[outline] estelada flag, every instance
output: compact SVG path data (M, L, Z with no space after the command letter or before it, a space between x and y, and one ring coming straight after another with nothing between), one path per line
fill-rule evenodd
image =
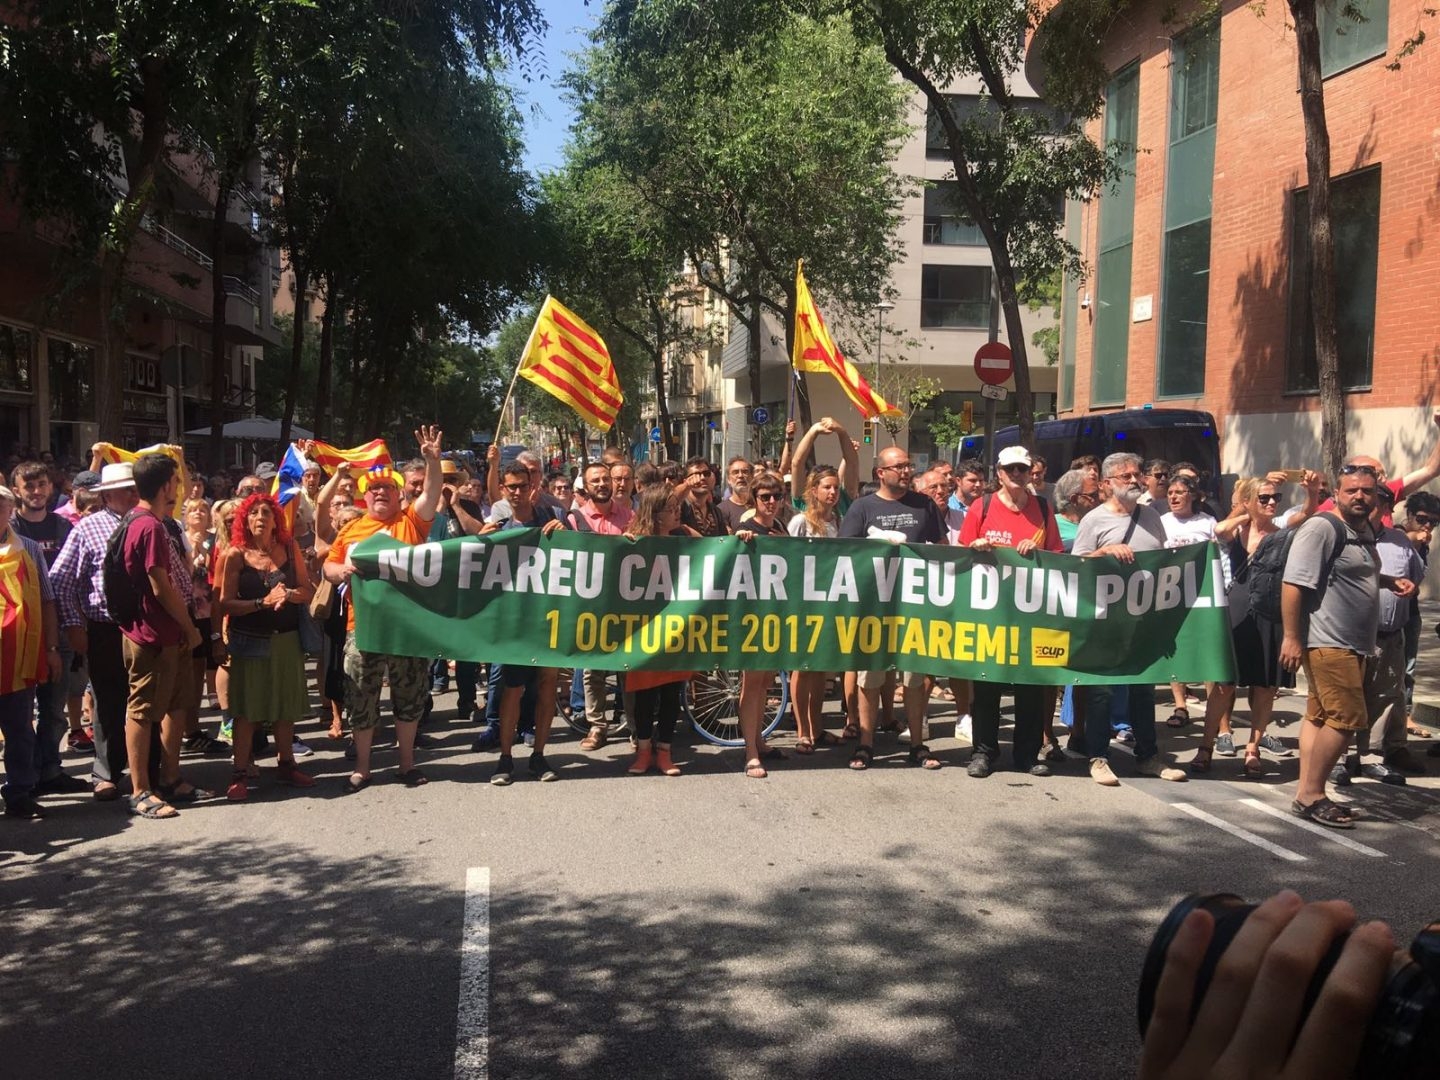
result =
M104 464L135 463L142 454L160 453L173 459L179 467L180 487L180 495L176 502L172 516L178 519L183 519L183 505L189 485L188 471L186 467L183 448L174 444L156 444L137 451L129 451L106 442L96 443L94 448Z
M377 466L394 464L385 441L377 438L355 448L341 449L320 441L310 443L306 456L309 461L317 463L329 472L345 463L360 471L367 471Z
M823 318L815 305L803 274L803 261L797 262L795 324L792 363L796 370L831 374L837 379L848 398L866 419L884 415L901 416L900 410L890 405L871 388L855 366L843 356L828 332Z
M613 425L624 401L617 375L608 350L598 334L580 318L553 298L547 295L526 345L517 373L573 408L591 426L607 432Z

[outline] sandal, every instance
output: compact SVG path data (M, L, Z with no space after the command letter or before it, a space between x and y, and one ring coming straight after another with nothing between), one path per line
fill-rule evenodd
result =
M171 819L180 816L174 807L152 792L145 791L133 795L128 798L128 803L132 814L150 819Z
M747 778L756 779L765 779L768 775L767 771L759 758L752 758L746 762L745 770L744 771Z
M794 748L796 753L802 755L812 755L815 751L814 743L809 738L798 738Z
M119 788L111 781L94 781L93 798L97 801L104 802L117 801L121 794Z
M785 760L787 757L786 753L778 747L766 746L761 751L760 758L764 760Z
M943 763L929 751L928 746L921 744L910 747L909 754L909 760L912 765L916 765L928 770L935 770L941 768Z
M1210 772L1214 750L1213 746L1202 746L1197 748L1195 758L1188 764L1189 771L1197 775Z
M190 804L202 799L211 797L211 793L200 788L186 780L181 778L170 784L160 783L156 784L156 790L165 801L174 804ZM188 789L182 791L182 786Z
M345 781L342 787L342 795L349 795L357 794L372 784L372 776L360 776L352 773Z
M850 759L849 768L855 771L863 771L870 768L873 760L873 746L861 744L857 746Z
M1263 763L1258 750L1247 746L1245 753L1243 765L1243 772L1245 777L1251 779L1260 779L1264 774Z
M1297 800L1292 803L1291 813L1299 817L1327 827L1339 829L1351 829L1354 825L1354 819L1349 810L1335 803L1326 797L1322 797L1307 806L1302 804Z
M397 772L396 779L403 783L408 788L414 788L428 784L428 778L422 773L420 768L412 768L405 772Z
M841 733L840 738L843 740L854 740L859 738L861 734L859 727L853 723L847 723Z
M1434 732L1425 728L1412 724L1407 724L1407 733L1412 737L1423 739L1430 739L1434 738Z
M608 736L605 730L600 728L592 728L580 744L580 749L587 751L593 751L602 748L608 741Z
M814 743L818 746L837 746L842 744L845 739L828 730L820 730Z
M1176 707L1166 721L1167 726L1173 728L1180 728L1185 726L1189 722L1190 718L1187 709L1183 707Z

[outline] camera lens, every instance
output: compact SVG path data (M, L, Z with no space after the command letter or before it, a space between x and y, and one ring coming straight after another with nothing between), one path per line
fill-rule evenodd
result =
M1440 1054L1440 923L1436 923L1417 934L1408 951L1395 953L1388 979L1368 1026L1354 1075L1365 1080L1416 1080L1437 1075L1435 1063ZM1220 959L1256 905L1230 893L1190 894L1175 905L1161 923L1144 958L1138 997L1138 1021L1142 1038L1146 1034L1169 947L1183 921L1197 908L1211 913L1216 927L1196 975L1190 1019L1193 1025ZM1322 959L1306 989L1300 1017L1307 1018L1349 937L1348 933L1337 936Z

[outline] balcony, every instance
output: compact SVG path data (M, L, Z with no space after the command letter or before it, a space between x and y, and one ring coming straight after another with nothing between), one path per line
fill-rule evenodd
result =
M211 257L174 232L161 225L150 215L146 213L141 220L141 228L169 248L180 253L207 270L213 270L213 261Z

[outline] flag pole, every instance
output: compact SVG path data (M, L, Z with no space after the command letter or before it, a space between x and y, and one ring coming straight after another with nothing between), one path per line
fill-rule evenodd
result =
M522 366L529 355L539 329L540 315L551 301L551 297L548 293L538 312L535 323L518 360L498 416L496 426L496 440L498 444L516 383Z

